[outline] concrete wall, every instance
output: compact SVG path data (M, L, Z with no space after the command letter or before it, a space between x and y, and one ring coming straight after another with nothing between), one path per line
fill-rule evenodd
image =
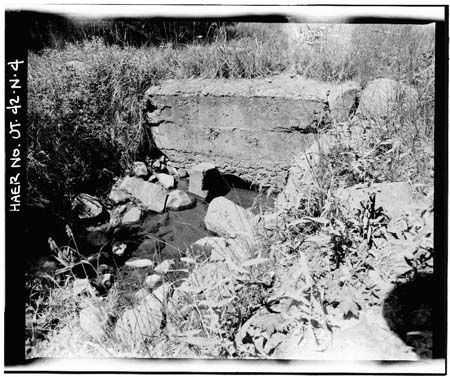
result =
M331 117L339 118L347 114L353 102L358 87L352 83L336 85L315 82L297 77L281 76L269 79L245 80L202 80L168 81L159 86L151 87L145 94L146 119L158 147L173 161L189 168L193 164L206 161L214 162L221 171L238 176L252 182L263 182L280 187L284 185L288 169L294 156L307 149L314 141L313 127L324 113L324 105L328 99L331 110Z

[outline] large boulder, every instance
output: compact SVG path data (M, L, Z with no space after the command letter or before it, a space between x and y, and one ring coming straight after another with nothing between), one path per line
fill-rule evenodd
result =
M172 190L174 191L169 192L169 194L167 202L167 208L170 210L183 210L191 208L195 206L195 202L196 202L195 198L191 197L185 192L181 190Z
M361 208L360 202L366 202L371 194L376 194L376 198L375 205L377 208L381 206L386 214L392 218L395 218L399 216L403 213L407 213L414 205L412 187L406 182L386 182L373 184L370 187L364 184L359 184L345 189L339 190L336 194L337 198L345 205L350 212Z
M399 113L400 111L407 112L414 110L417 104L418 94L416 90L400 82L386 78L370 81L361 94L359 106L359 111L365 115L375 118L384 117L391 117Z
M248 211L224 197L217 197L211 201L208 207L207 213L204 220L206 228L217 235L229 238L240 238L249 248L253 248L257 242L257 226L258 218L249 211Z
M100 216L103 211L103 207L97 198L88 194L83 193L78 195L73 199L72 204L72 210L75 212L79 219L83 220L87 219L91 220L96 218Z
M333 137L325 134L318 139L304 152L297 155L289 169L287 182L283 190L278 196L277 205L280 209L287 208L297 208L302 200L309 195L309 191L314 185L316 181L316 169L321 161L322 157L331 148Z
M125 177L119 187L120 189L130 193L133 197L139 200L145 209L151 210L159 213L164 212L168 195L165 189L159 185L145 181L141 179L133 177Z
M303 200L307 200L311 195L312 191L317 190L318 182L318 178L323 170L323 166L328 163L327 155L331 150L337 146L341 147L344 145L351 147L359 141L365 129L361 126L342 127L344 125L337 125L332 133L324 133L317 137L310 147L305 151L297 155L289 168L288 177L286 184L279 196L276 203L279 210L294 208L298 208ZM339 135L337 137L334 132Z
M210 177L218 174L216 167L213 163L208 163L204 162L194 166L191 170L189 174L189 192L199 196L202 198L206 198L208 196L208 192L211 188L209 184Z
M360 95L360 88L355 86L347 89L335 94L335 96L330 96L328 101L329 103L331 118L337 122L348 121L356 110L356 106L358 99Z

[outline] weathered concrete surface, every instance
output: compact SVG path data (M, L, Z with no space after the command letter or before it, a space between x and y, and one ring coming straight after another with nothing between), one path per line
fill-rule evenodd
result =
M354 95L358 89L354 83L338 84L322 83L297 77L293 78L284 75L268 79L238 80L172 80L151 88L146 93L145 100L147 124L153 128L152 133L158 147L173 161L189 168L194 164L207 160L215 163L221 171L237 175L246 180L283 186L288 169L293 157L310 146L314 140L313 129L325 113L324 107L327 100L330 106L330 117L346 115L353 104Z

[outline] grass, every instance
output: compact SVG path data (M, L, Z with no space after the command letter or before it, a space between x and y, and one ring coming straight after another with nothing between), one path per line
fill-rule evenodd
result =
M390 77L412 86L418 93L418 101L412 112L399 109L383 119L361 115L319 131L317 137L319 158L310 160L311 185L303 186L301 179L296 183L301 193L294 205L277 208L260 222L273 224L259 227L261 242L247 266L224 262L213 263L187 255L193 260L180 268L190 272L181 287L178 275L166 275L163 280L175 289L171 299L163 300L163 331L143 339L132 334L124 340L108 333L101 339L93 339L79 329L78 316L85 304L97 305L101 300L105 313L114 312L118 317L138 304L131 297L143 284L139 278L127 287L119 273L109 294L102 300L88 291L77 296L73 295L75 277L66 271L59 280L53 275L29 280L30 299L27 305L27 329L29 357L82 354L122 357L172 357L271 358L280 344L298 336L298 342L321 349L329 345L336 324L330 312L337 311L340 316L356 317L366 309L383 305L373 270L386 281L395 280L392 255L370 244L365 216L346 212L335 195L338 189L364 183L407 181L415 187L418 195L423 195L433 183L434 85L433 39L430 30L406 25L353 26L344 41L336 43L335 28L308 28L297 42L284 38L278 25L241 24L236 26L234 39L229 40L226 33L218 33L211 43L175 46L168 44L144 48L108 46L98 39L88 40L57 50L50 49L30 55L29 84L29 195L66 204L73 193L95 189L98 196L110 189L112 178L118 175L134 160L146 155L141 105L142 94L148 87L168 78L248 78L268 76L282 72L298 73L311 78L332 81L356 79L364 85L373 78ZM60 248L54 245L61 269L85 259L70 234L70 247ZM431 250L418 246L416 258L411 264L412 275L429 268ZM382 213L369 213L371 234L382 234L387 226ZM71 345L63 342L66 334L76 334ZM268 311L278 307L278 314ZM353 137L347 137L347 131L353 132Z
M173 46L170 42L150 47L106 45L100 38L89 39L57 49L46 49L29 55L28 126L29 139L28 154L28 189L32 198L50 200L55 206L66 207L71 195L97 187L98 195L111 184L112 179L125 169L134 160L143 158L150 153L142 116L142 97L147 88L169 78L253 78L288 72L326 81L358 80L364 85L368 80L379 77L390 77L412 85L419 91L421 111L428 117L427 126L432 124L434 97L434 64L433 33L430 28L391 25L357 26L341 25L341 30L331 26L311 27L301 33L302 38L294 40L285 37L281 24L238 24L231 40L223 27L218 31L212 42Z

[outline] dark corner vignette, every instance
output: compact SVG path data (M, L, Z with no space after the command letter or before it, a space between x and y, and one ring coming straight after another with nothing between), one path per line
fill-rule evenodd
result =
M435 256L435 268L436 290L434 296L435 310L433 314L434 331L433 358L446 358L448 342L447 335L447 324L448 277L447 273L448 263L448 245L447 241L448 223L448 108L448 72L449 66L448 62L449 20L449 9L448 4L445 8L445 20L436 23L436 74L435 96L436 100L435 133L435 206L436 210L435 217L435 238L434 242L437 246L437 252ZM447 284L440 284L443 280Z
M26 131L27 97L27 54L26 31L22 23L22 12L5 10L5 58L4 62L5 78L5 158L4 162L5 166L5 309L4 318L5 322L4 355L5 366L17 365L23 363L25 359L25 333L24 284L23 261L22 254L26 245L23 223L24 217L24 198L26 183Z

